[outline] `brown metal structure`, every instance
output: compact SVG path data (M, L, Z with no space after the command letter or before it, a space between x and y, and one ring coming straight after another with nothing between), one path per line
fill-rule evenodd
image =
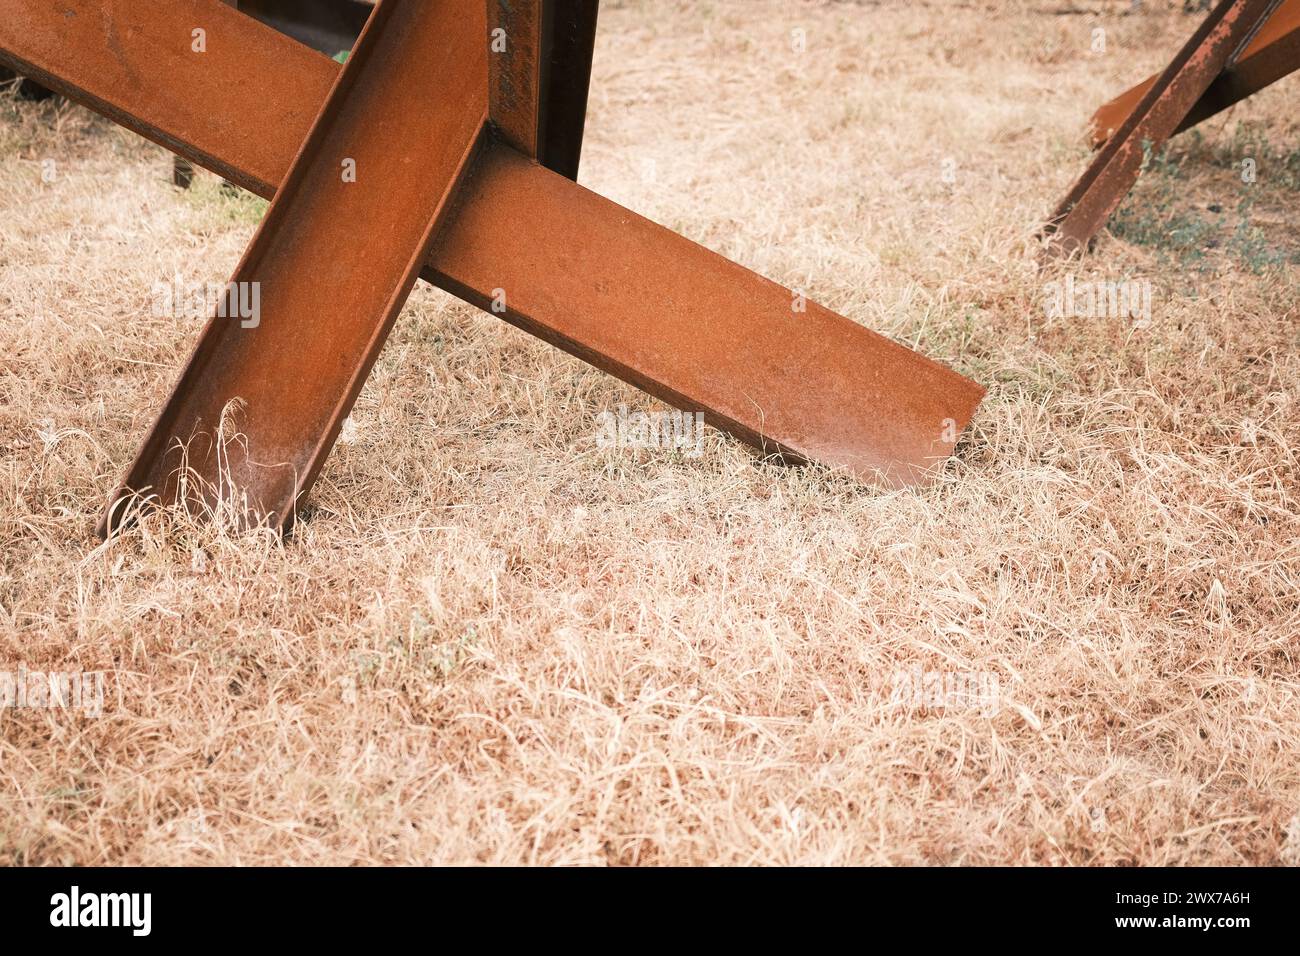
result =
M1240 54L1215 78L1206 91L1175 129L1175 135L1189 129L1275 82L1300 69L1300 0L1286 1L1271 15ZM1132 113L1143 97L1160 78L1152 76L1099 108L1092 119L1091 137L1094 148L1100 148Z
M1085 249L1136 181L1147 158L1177 130L1225 68L1233 64L1278 6L1281 0L1221 0L1167 68L1142 95L1140 100L1102 147L1087 170L1052 215L1045 228L1045 255L1050 258L1071 255Z
M486 0L488 12L489 48L488 62L490 113L491 119L504 141L526 155L534 158L538 156L545 124L543 86L545 79L545 66L549 49L549 33L544 15L544 3L520 3L516 0Z
M494 129L507 144L573 180L576 176L583 133L598 7L597 0L535 0L529 4L516 0L486 0L489 52L488 63L490 114Z
M599 0L486 0L490 30L502 29L498 52L490 41L489 49L502 55L490 57L490 82L505 95L498 96L494 124L512 144L568 178L576 180L583 136ZM314 49L331 56L352 48L374 4L351 0L225 0L239 10Z
M121 514L110 509L135 495L217 508L237 494L241 514L284 530L292 521L299 498L311 486L414 283L486 121L481 9L419 0L381 0L230 282L242 300L259 304L255 322L234 314L214 317L110 507L104 526L111 527ZM322 263L363 262L363 268L321 268ZM447 108L426 108L431 98Z
M703 411L708 421L769 452L840 467L866 479L899 486L925 481L951 450L984 393L977 384L577 186L496 137L490 137L465 172L422 275L485 309L505 298L501 317L683 409ZM0 0L0 60L267 198L279 188L338 72L338 64L211 0L174 0L162 7L144 0L116 0L110 24L91 0L61 0L71 17L35 0ZM209 24L208 52L202 61L176 40L198 22ZM312 275L370 268L368 261L317 260L308 270ZM424 108L459 109L429 94ZM249 459L268 462L250 443ZM314 373L300 365L299 380Z

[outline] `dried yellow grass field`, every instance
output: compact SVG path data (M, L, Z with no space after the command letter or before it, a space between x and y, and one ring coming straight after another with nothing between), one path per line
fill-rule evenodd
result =
M101 547L93 523L187 356L201 323L154 315L150 291L161 281L224 282L250 237L264 204L224 192L208 173L187 194L171 187L169 154L76 106L0 101L0 671L105 672L104 711L0 708L0 860L13 864L531 863L542 864L1267 864L1300 862L1300 462L1299 129L1294 76L1170 143L1086 260L1042 275L1032 266L1032 232L1087 163L1084 126L1094 107L1164 65L1197 24L1179 3L904 3L628 0L603 4L582 181L591 188L986 384L990 393L943 479L929 490L883 494L816 469L773 466L714 431L701 454L600 447L600 412L659 407L643 394L423 284L411 298L289 542L158 516ZM1043 300L1067 282L1149 282L1150 316L1051 314ZM995 701L929 693L935 679L995 688Z

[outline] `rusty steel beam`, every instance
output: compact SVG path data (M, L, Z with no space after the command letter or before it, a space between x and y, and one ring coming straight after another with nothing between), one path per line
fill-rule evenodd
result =
M1281 0L1221 0L1101 150L1046 224L1044 256L1048 259L1069 256L1085 248L1135 183L1149 154L1162 146L1236 53L1243 48Z
M488 58L490 118L504 141L526 155L536 158L539 153L545 120L543 88L550 47L550 23L545 11L545 0L530 2L518 0L484 0L487 10L490 53Z
M93 0L65 0L57 6L44 0L0 0L0 65L6 65L234 183L268 199L274 195L342 68L336 62L225 6L220 0L170 0L165 5L143 0L115 1L111 20L103 16L102 4ZM205 51L198 55L188 41L195 30L204 30Z
M577 178L584 130L599 0L483 0L489 17L489 42L494 118L507 141L569 179ZM238 0L228 0L242 12L331 57L352 47L372 6L359 0ZM499 40L490 33L499 28L503 31Z
M178 155L173 157L173 170L172 183L179 188L188 190L192 186L195 172L192 163ZM239 7L238 0L222 0L226 5L237 8ZM223 182L223 188L233 188L227 183Z
M484 0L488 18L490 116L495 129L507 144L571 179L576 179L584 125L598 6L597 0Z
M240 516L286 531L324 462L427 256L454 189L486 122L482 20L461 0L381 0L230 282L243 307L214 316L104 518L103 530L113 530L134 498L216 507L238 499ZM320 269L321 263L350 262L351 268Z
M460 210L436 242L432 259L447 279L444 287L486 310L492 301L480 289L516 290L507 320L678 407L703 412L708 422L766 451L797 461L815 460L894 487L920 484L933 476L934 465L948 457L982 397L984 389L959 374L744 269L678 235L548 171L529 164L524 156L499 144L482 155L463 190ZM535 235L524 236L500 223L546 223Z
M681 408L703 411L709 421L760 447L799 460L815 460L893 485L924 481L954 445L984 393L975 383L810 302L800 313L798 296L536 165L504 144L494 144L476 160L423 274L429 280L482 306L506 291L504 319ZM232 17L213 0L173 0L164 11L143 0L117 0L113 50L107 51L103 25L90 0L62 0L85 14L65 22L42 2L0 0L0 56L23 64L70 96L265 197L275 193L338 69L337 64L245 18ZM201 65L170 47L166 38L199 17L221 36Z
M1238 56L1233 58L1175 129L1174 136L1193 127L1290 74L1300 69L1300 0L1286 0L1267 20ZM1158 80L1158 75L1151 77L1100 107L1091 119L1090 138L1095 149L1101 147L1132 113L1142 98Z

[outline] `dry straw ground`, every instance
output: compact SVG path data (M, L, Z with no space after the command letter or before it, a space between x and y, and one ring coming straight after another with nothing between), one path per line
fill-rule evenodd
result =
M843 863L1172 864L1296 862L1300 855L1300 762L1297 268L1300 147L1294 76L1160 155L1076 278L1152 282L1152 319L1045 317L1044 282L1026 255L1033 228L1086 163L1082 131L1091 108L1165 62L1197 22L1176 3L928 3L625 0L604 5L583 178L589 186L988 384L989 396L943 482L929 491L880 494L816 470L775 467L714 432L703 457L597 448L599 412L656 407L644 395L425 286L412 297L289 544L156 519L120 542L97 548L92 522L195 340L198 323L152 316L149 290L168 276L225 281L263 206L224 194L206 173L189 194L171 188L167 154L79 108L0 99L0 669L108 670L107 711L97 719L51 710L0 710L0 859L12 863ZM1000 707L908 706L890 698L896 673L995 676ZM1241 158L1257 159L1258 182L1241 182ZM1093 28L1106 29L1106 53L1091 52Z

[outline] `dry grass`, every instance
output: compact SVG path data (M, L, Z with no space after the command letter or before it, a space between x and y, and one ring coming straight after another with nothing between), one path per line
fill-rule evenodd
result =
M1081 133L1092 107L1163 63L1195 26L1178 5L1111 3L1002 3L624 2L604 5L583 179L591 187L987 383L991 392L945 481L927 492L878 494L817 470L771 467L716 433L702 458L597 449L597 414L620 404L651 409L645 396L425 286L411 298L291 543L156 517L119 542L98 548L92 524L193 343L199 323L151 316L149 289L176 272L195 281L225 281L262 207L221 193L209 175L188 195L170 188L166 154L76 107L0 102L0 669L108 670L109 707L98 720L58 711L0 710L0 859L15 863L898 863L1175 864L1300 862L1300 691L1296 209L1300 165L1294 77L1172 144L1078 276L1151 279L1153 321L1045 319L1025 240L1087 160ZM898 707L889 697L894 674L914 669L995 674L1005 698L999 709ZM1247 149L1259 156L1259 183L1247 188L1231 165ZM1095 25L1108 28L1106 56L1088 53ZM807 30L808 53L789 51L793 28Z

